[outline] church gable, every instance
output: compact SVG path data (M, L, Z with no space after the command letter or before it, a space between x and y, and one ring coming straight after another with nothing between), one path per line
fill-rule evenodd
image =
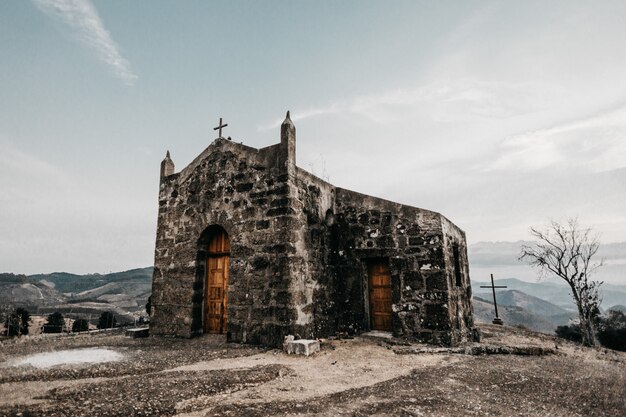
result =
M212 145L180 173L162 177L159 196L159 211L153 283L153 309L151 329L153 334L172 335L187 337L205 332L209 312L207 304L211 298L209 280L211 276L212 259L208 246L207 230L216 227L222 228L229 238L229 280L224 297L228 325L223 328L233 339L246 342L270 344L276 332L282 337L282 331L273 329L268 323L271 319L279 328L288 314L287 307L290 302L288 264L284 259L289 250L284 235L290 224L290 208L285 205L290 192L280 147L276 146L258 150L218 138Z

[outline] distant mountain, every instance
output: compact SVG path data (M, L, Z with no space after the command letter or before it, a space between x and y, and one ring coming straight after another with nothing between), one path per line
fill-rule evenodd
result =
M27 276L30 280L39 281L45 281L54 284L54 288L63 293L77 293L99 287L112 282L123 283L139 281L140 282L151 281L152 275L153 267L147 267L106 274L93 274L79 275L62 272L58 272L47 274L39 274Z
M510 289L516 289L526 293L546 300L554 304L569 310L575 308L566 283L557 277L551 277L538 281L538 270L520 261L519 257L522 245L532 245L531 241L519 241L515 242L481 242L473 244L468 247L468 253L473 289L475 293L483 293L477 286L487 284L491 273L500 285L508 285ZM613 305L626 305L626 241L617 243L602 244L598 253L598 260L604 259L606 263L593 274L592 279L606 282L601 286L602 308L606 309Z
M576 311L576 307L572 298L570 289L564 281L558 280L549 280L537 282L528 282L513 278L493 280L496 285L503 285L507 286L509 290L518 290L532 296L537 297L562 308L569 311ZM626 304L626 286L605 283L601 286L602 308L606 309L613 305ZM479 287L492 284L486 281L472 281L472 290L478 297L492 299L491 290ZM496 290L497 294L503 290Z
M526 294L546 301L565 310L575 311L576 308L566 285L554 281L528 282L513 278L494 280L496 286L506 286L508 290L515 290L520 291ZM482 286L490 286L491 282L472 281L472 289L474 294L482 298L492 299L492 291L488 288L479 288ZM496 289L496 295L500 298L501 293L507 291L502 289Z
M79 275L61 272L46 274L29 275L0 274L0 305L15 307L20 306L28 308L31 314L48 314L57 311L69 316L96 317L103 311L113 311L120 321L132 321L140 316L145 316L145 305L151 292L152 267L148 267L107 274L95 274Z
M507 325L522 325L532 330L547 333L553 333L557 326L566 324L572 319L576 317L576 313L565 309L537 297L530 295L518 290L501 290L496 294L498 306L499 315ZM474 311L475 316L478 320L486 322L491 322L495 315L495 310L493 304L492 293L479 294L475 294L473 299Z
M63 302L66 297L55 289L31 279L24 275L5 274L0 274L0 305L17 305L27 307L42 306L51 305Z
M626 306L624 305L616 305L609 308L608 311L620 311L626 314Z
M527 328L535 331L550 334L554 333L556 325L542 317L537 316L527 311L520 307L499 306L499 316L507 326L513 326L522 325ZM479 297L473 297L474 316L475 320L480 322L491 323L494 317L495 317L493 303Z
M468 255L470 266L470 276L476 281L486 281L493 272L495 279L508 278L516 278L528 281L536 281L538 277L538 270L519 260L521 246L525 244L532 244L532 241L518 241L516 242L478 242L468 246ZM601 244L596 258L605 260L605 265L595 272L593 278L597 280L624 287L620 290L626 292L626 242Z
M498 304L501 305L517 307L521 307L534 314L544 317L561 316L565 315L567 316L571 313L563 308L537 297L530 295L518 290L509 290L507 291L503 291L497 295Z

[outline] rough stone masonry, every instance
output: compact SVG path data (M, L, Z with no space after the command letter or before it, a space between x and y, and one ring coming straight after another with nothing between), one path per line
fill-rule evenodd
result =
M473 315L465 233L439 213L400 204L336 187L296 166L296 129L288 114L281 127L281 142L258 150L220 137L178 174L168 153L161 165L161 172L150 329L152 335L189 337L207 332L225 333L228 341L281 347L286 334L311 339L331 336L341 331L352 335L371 330L387 331L398 337L451 346L473 338Z

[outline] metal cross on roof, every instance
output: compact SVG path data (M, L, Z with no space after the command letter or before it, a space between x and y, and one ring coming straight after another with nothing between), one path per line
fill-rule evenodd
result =
M229 125L228 124L224 124L222 123L222 119L220 116L219 125L213 129L215 130L219 130L218 138L222 138L222 128L223 128Z
M494 285L494 281L493 274L491 274L491 286L480 286L480 288L491 288L493 293L493 297L495 310L495 317L492 323L495 324L502 325L503 323L502 319L498 317L498 313L496 297L495 289L498 288L507 288L507 286L496 286Z

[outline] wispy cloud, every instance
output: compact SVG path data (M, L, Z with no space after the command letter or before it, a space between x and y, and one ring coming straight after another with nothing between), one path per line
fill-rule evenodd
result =
M113 40L101 21L96 9L90 0L32 0L37 7L46 14L61 21L73 30L78 39L96 52L99 58L112 69L115 75L128 85L133 85L138 77L131 71L129 63L121 54L117 45Z
M293 111L292 121L296 121L324 115L354 115L363 117L374 123L388 123L403 119L414 118L417 114L426 116L437 122L456 122L470 118L491 118L496 119L509 118L537 110L535 92L540 90L537 86L523 83L492 82L472 79L456 80L439 79L419 87L411 88L401 88L377 94L359 96L344 100L338 100L325 106ZM261 125L257 128L262 131L277 128L283 119L277 119L272 122Z
M621 168L626 166L626 106L620 106L614 109L578 120L548 128L523 133L506 138L502 143L498 151L499 155L486 170L527 171L568 167L585 168L594 172L598 172Z
M72 180L62 169L34 155L26 153L13 146L0 142L0 205L11 202L18 203L11 205L10 212L20 212L16 207L23 203L34 204L38 201L47 199L61 193L65 193Z
M323 106L293 111L292 120L295 122L313 117L327 115L354 115L366 118L371 122L380 123L388 123L398 119L399 115L397 111L405 112L407 107L415 105L424 100L427 99L427 95L433 93L421 88L414 89L398 89L377 94L359 96L344 100L338 100ZM282 119L276 119L275 121L259 126L258 130L266 130L273 129L281 124Z

